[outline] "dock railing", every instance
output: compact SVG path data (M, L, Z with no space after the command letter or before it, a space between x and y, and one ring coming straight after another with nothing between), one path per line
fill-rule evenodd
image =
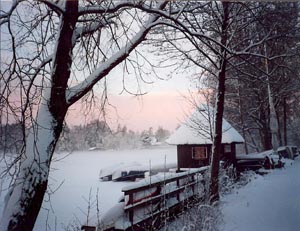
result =
M206 192L204 172L207 172L208 167L201 167L203 168L191 169L186 169L185 171L177 173L165 173L153 176L145 179L132 185L126 187L122 190L125 196L125 204L124 211L125 215L122 222L118 222L119 225L115 224L117 230L126 230L138 226L140 227L148 223L152 225L155 221L160 222L161 218L165 219L179 212L186 207L191 204L194 200L198 200L204 197Z

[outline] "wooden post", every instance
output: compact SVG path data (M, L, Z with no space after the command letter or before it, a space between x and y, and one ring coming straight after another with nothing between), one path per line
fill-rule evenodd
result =
M159 185L158 184L157 189L158 194L161 194L161 185ZM158 206L158 209L160 212L161 208L162 202L160 199ZM163 199L164 201L164 197L162 197Z
M197 182L202 183L203 179L198 179L196 174L203 174L203 170L195 172L190 172L182 173L178 176L173 177L164 179L158 182L147 184L126 190L123 191L126 197L128 195L128 204L127 202L124 209L127 216L128 213L128 220L132 227L135 225L143 224L142 223L147 220L157 221L154 219L159 218L157 219L163 218L164 213L169 213L169 207L165 205L167 205L168 199L176 197L178 203L172 204L172 209L170 212L171 214L179 211L184 208L184 204L180 197L180 193L184 192L185 188L192 189L194 193L186 198L187 201L194 202L189 200L195 195L196 187L194 184ZM151 208L152 213L140 220L134 219L134 211L137 209L146 209L155 204L155 208ZM176 184L176 189L169 190L163 193L162 187L169 183ZM135 197L136 194L145 190L148 190L151 189L149 196L148 194L141 198ZM173 206L177 206L173 212ZM152 192L153 188L156 191Z
M176 195L177 200L179 203L180 199L180 191L178 191ZM181 187L180 186L180 181L178 178L176 181L177 188Z
M236 143L231 143L231 152L230 156L231 154L231 159L232 163L235 168L237 167L236 152Z
M287 144L287 106L286 97L284 97L283 100L283 130L284 136L283 134L284 138L284 146L288 145Z
M132 224L133 224L134 212L134 210L132 209L130 210L129 211L129 220L131 223ZM131 191L129 194L129 203L127 204L133 205L133 194Z
M193 184L192 187L193 197L195 194L195 184ZM195 181L195 174L193 174L192 177L192 182L190 183L194 183Z

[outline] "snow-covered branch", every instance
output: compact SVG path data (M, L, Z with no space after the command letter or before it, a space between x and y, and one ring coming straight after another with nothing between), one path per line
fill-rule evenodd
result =
M104 77L116 66L128 57L131 51L133 51L145 38L148 33L152 27L156 26L159 22L158 23L159 15L154 15L150 17L150 18L135 36L123 47L115 54L105 62L103 63L95 70L83 81L77 85L67 90L66 97L67 103L70 105L74 103L87 93L87 92L91 90L96 83ZM167 5L167 0L159 4L158 9L162 9Z
M114 1L111 1L109 6L105 5L92 5L81 7L79 7L79 11L78 12L79 16L90 14L95 14L114 13L121 9L122 8L136 7L142 4L138 1L139 2L133 1L120 1L119 3L115 4Z
M73 46L74 48L77 39L78 39L83 36L92 34L93 33L99 30L100 30L105 27L114 22L110 20L101 20L103 21L93 22L89 25L77 27L74 32L72 40Z

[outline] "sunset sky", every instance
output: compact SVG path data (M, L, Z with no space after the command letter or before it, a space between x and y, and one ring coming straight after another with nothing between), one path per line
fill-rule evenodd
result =
M142 84L142 91L148 93L139 97L124 93L120 94L122 87L116 76L111 76L111 85L108 84L110 89L109 102L116 107L116 111L113 107L108 107L108 113L106 118L108 123L112 128L116 128L117 124L126 125L129 130L140 131L152 127L155 131L159 125L160 126L173 132L177 126L184 120L191 110L191 106L186 98L189 96L189 90L194 89L189 79L185 76L175 75L174 77L168 80L164 80L154 79L152 84ZM67 123L73 125L84 124L93 119L102 119L95 108L93 112L89 112L87 116L84 115L81 103L78 103L72 107L67 118Z
M184 120L191 110L191 107L184 97L188 96L190 91L194 91L195 87L192 83L190 76L193 68L189 68L172 74L172 79L169 75L177 66L171 66L175 61L162 56L154 52L152 46L141 46L136 49L146 57L147 61L141 61L142 66L138 69L134 70L130 69L130 65L126 66L126 69L120 65L109 73L107 80L109 98L109 102L118 110L109 107L106 118L109 125L114 129L118 124L125 125L130 129L136 131L141 131L150 127L156 130L158 126L174 131L177 126ZM79 101L69 109L66 121L68 125L74 125L85 124L94 119L103 120L96 109L88 113ZM153 73L147 62L149 61L155 66L162 60L167 60L164 68L156 69L157 73ZM141 89L141 92L146 94L138 97L131 95L123 91L123 79L125 75L125 80L126 88L132 92L137 92L137 89ZM147 73L146 82L139 80L139 86L137 86L136 73L140 71ZM102 92L101 87L95 88L95 93L100 96ZM5 8L10 6L10 2L4 2L1 7ZM82 80L79 73L77 73L76 79ZM6 53L2 52L1 56L4 57ZM157 78L155 74L158 74L161 79Z

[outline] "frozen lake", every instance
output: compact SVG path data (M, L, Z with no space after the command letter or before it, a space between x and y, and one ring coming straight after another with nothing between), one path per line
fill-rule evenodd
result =
M86 221L88 209L89 194L91 190L91 200L92 204L91 212L96 214L96 198L98 189L98 195L100 214L103 214L115 204L122 195L121 189L132 182L101 182L99 179L99 173L101 169L122 163L126 164L134 162L147 166L161 165L165 163L176 163L176 147L172 146L167 147L157 147L149 149L108 151L89 151L75 152L69 155L63 154L57 154L54 156L55 160L52 165L49 182L48 192L55 191L53 194L44 196L46 200L44 203L35 227L35 231L46 230L55 230L59 231L76 224ZM90 219L95 220L95 216Z

